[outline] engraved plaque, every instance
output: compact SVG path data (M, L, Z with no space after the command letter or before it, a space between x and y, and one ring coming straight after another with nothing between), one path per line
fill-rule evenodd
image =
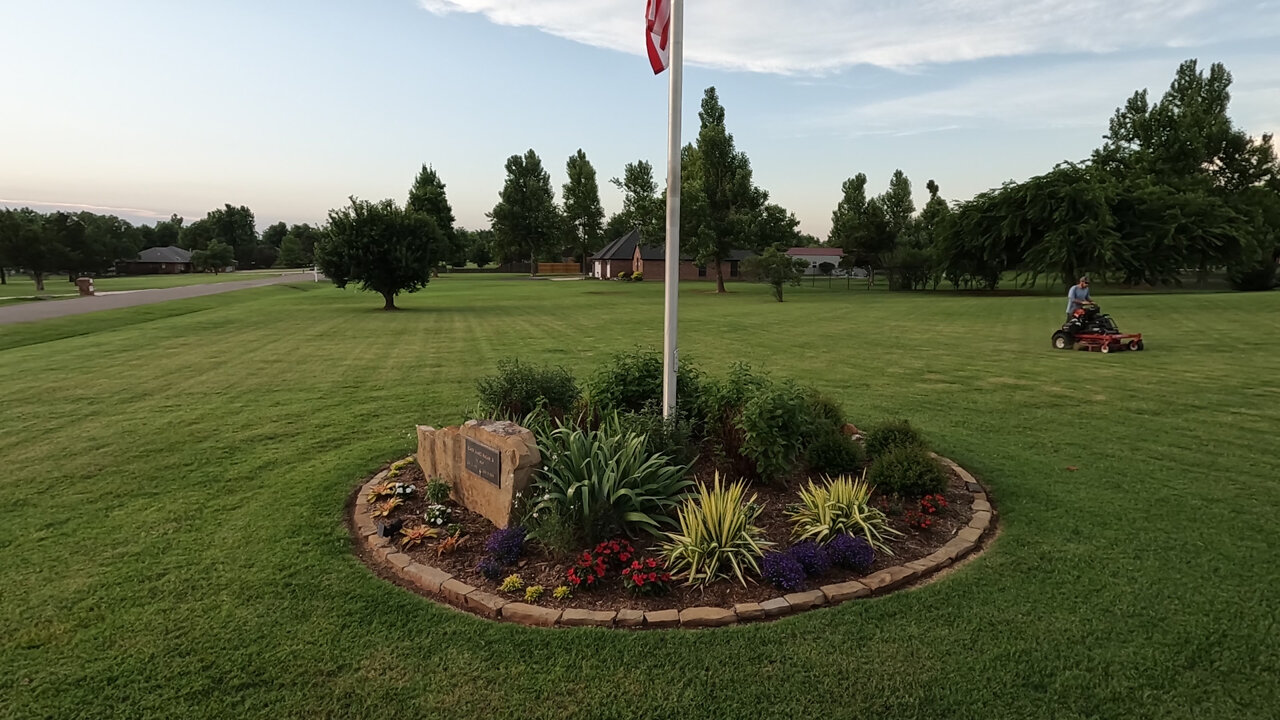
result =
M500 486L500 456L499 451L482 444L471 438L466 438L465 447L465 466L466 470L496 486Z

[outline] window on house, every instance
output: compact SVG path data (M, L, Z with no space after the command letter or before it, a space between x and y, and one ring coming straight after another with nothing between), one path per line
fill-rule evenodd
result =
M697 271L698 269L698 277L707 277L707 269L704 264L703 266L698 266Z
M738 261L730 261L730 277L735 278L739 276L739 265Z

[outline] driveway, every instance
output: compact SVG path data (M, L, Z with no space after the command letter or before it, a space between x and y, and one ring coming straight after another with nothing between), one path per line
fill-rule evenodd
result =
M203 296L277 284L314 281L311 271L238 281L111 293L96 296L53 301L18 302L0 307L0 325L23 322L32 322L60 317Z

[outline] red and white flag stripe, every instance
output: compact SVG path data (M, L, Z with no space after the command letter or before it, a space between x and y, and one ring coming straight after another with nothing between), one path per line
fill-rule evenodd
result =
M652 67L655 74L660 74L669 66L669 51L671 0L647 0L646 19L646 41L648 56Z

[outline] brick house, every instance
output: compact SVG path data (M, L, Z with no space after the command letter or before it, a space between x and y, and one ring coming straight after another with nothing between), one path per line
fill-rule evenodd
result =
M641 239L640 233L638 229L633 230L617 239L591 257L590 276L597 279L613 279L623 272L633 272L633 263L635 250Z
M638 245L633 252L632 272L642 272L645 280L665 281L665 247L654 245ZM697 266L691 256L684 256L679 261L679 281L715 281L716 273L714 267ZM722 276L727 280L741 280L741 262L752 254L747 251L733 250L729 258L721 262Z
M194 271L190 251L173 246L148 248L140 252L135 259L118 261L116 270L122 274L136 275L143 274L173 274L190 273Z

